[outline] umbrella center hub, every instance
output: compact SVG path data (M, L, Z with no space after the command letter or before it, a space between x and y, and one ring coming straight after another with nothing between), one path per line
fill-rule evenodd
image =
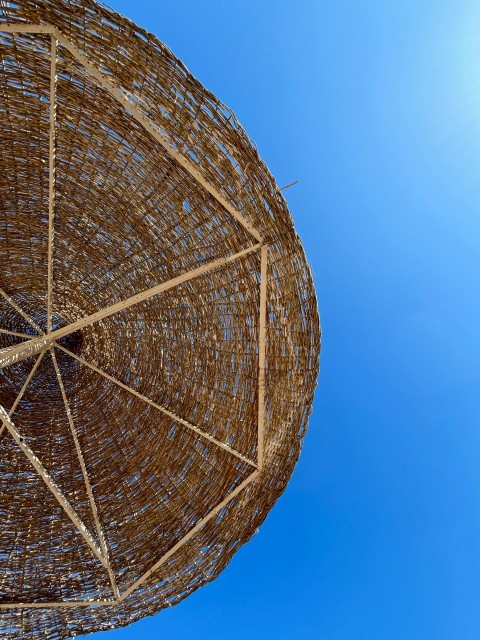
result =
M80 352L82 347L83 341L82 331L78 330L58 340L58 344L72 352L78 356Z

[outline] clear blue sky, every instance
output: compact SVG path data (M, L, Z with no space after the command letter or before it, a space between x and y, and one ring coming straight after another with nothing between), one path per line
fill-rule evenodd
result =
M192 72L236 113L281 186L298 179L300 184L284 192L314 271L324 334L319 386L301 460L286 491L253 541L242 548L220 578L172 609L127 628L96 636L112 640L165 638L223 640L478 640L480 634L480 431L479 427L480 329L479 279L480 191L480 5L477 0L184 0L180 2L110 0L110 6L156 34L184 61Z

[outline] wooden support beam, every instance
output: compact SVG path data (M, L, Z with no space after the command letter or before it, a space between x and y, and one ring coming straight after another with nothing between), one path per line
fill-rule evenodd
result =
M133 306L190 280L205 274L214 269L225 265L260 249L262 245L256 244L226 258L220 258L212 262L192 270L140 293L136 294L125 300L114 304L106 308L52 332L46 336L35 338L27 342L0 351L0 367L1 369L52 346L54 341Z
M107 563L107 568L115 599L120 596L109 558L108 550L105 537L99 520L97 506L93 494L87 470L69 405L61 374L53 347L50 351L67 416L77 455L80 465L89 502L103 555Z
M4 408L0 404L0 419L11 434L18 445L59 503L66 513L78 531L100 562L107 568L107 562L101 550L96 543L80 518L61 491L53 479L33 451L26 443L24 438L17 428Z
M48 214L48 252L47 261L48 265L47 284L47 333L50 333L52 325L52 307L53 285L53 254L54 232L55 196L55 164L56 142L55 128L56 124L56 102L57 68L57 39L52 35L51 38L51 63L50 86L50 115L49 138L49 191Z
M260 293L260 309L259 332L258 375L258 453L258 467L260 471L263 467L264 447L265 402L265 378L266 356L266 317L267 295L267 277L268 255L268 246L264 245L261 250L261 270Z
M8 33L13 34L52 34L55 32L55 28L51 25L45 24L38 24L16 23L0 23L0 32Z

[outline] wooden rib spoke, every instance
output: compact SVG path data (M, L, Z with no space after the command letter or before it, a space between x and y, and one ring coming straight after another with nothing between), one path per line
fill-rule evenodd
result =
M0 369L9 366L43 352L52 346L54 342L54 339L48 339L44 336L42 336L37 340L35 339L26 341L20 345L17 345L0 350Z
M74 332L120 312L190 280L205 274L212 270L230 263L261 248L262 244L256 244L226 258L221 258L183 274L112 305L75 322L51 332L47 337L39 337L22 344L11 347L0 351L0 368L3 368L52 346L53 342Z
M17 428L4 408L0 404L0 419L3 423L27 458L66 513L76 528L100 562L107 568L108 563L102 552L89 532L87 528L53 479L30 447L26 443L24 438Z
M37 359L28 376L25 381L23 386L13 404L7 416L11 417L15 411L32 379L42 360L44 353L41 353ZM0 437L2 434L6 427L3 423L0 428Z
M40 327L36 324L30 316L23 311L5 291L0 287L0 294L19 314L37 331L40 335L44 335L44 333Z
M217 439L213 436L205 432L201 429L178 416L164 407L156 403L147 397L115 378L96 366L58 344L55 346L85 366L91 369L111 382L125 390L169 417L173 420L193 431L198 435L208 440L244 462L257 469L257 464L231 447L227 444Z
M0 329L0 334L2 334L21 338L32 339L32 335L30 334L3 329Z
M107 568L115 598L119 597L119 593L111 566L105 537L99 520L98 513L82 451L80 445L76 429L73 420L69 404L58 363L53 348L50 351L58 382L61 392L71 432L75 445L77 455L80 465L94 521L104 558L107 562Z
M43 358L44 354L45 353L41 353L37 359L28 376L25 381L23 386L17 397L8 414L10 418L15 411L23 396L26 390L39 366Z

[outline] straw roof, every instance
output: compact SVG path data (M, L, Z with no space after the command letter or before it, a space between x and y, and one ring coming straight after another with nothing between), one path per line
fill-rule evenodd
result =
M318 374L320 331L312 277L283 196L255 148L231 112L206 90L161 42L126 19L90 0L0 0L0 528L0 631L7 638L59 638L121 626L176 603L218 575L238 548L252 537L287 484L300 451Z

